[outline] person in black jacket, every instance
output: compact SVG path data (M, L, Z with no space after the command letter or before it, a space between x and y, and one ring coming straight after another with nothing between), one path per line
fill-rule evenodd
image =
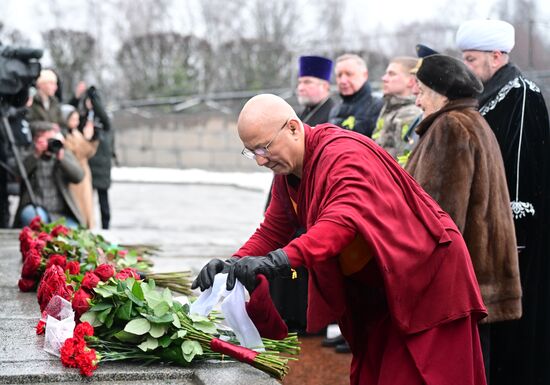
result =
M550 238L547 233L550 226L550 152L548 146L550 142L550 122L546 103L539 87L522 73L510 60L509 54L515 44L515 31L513 25L500 20L471 20L463 23L457 31L456 44L461 51L464 62L483 83L484 91L478 97L479 111L494 132L502 152L509 192L519 254L519 266L523 295L522 301L523 315L519 320L490 324L490 329L481 330L483 353L491 358L488 367L492 383L529 385L550 383L550 289Z
M335 67L336 81L342 102L332 109L329 118L329 122L346 129L352 130L370 137L376 125L376 121L382 107L383 103L382 99L373 97L371 92L371 88L368 82L368 70L365 61L359 56L352 54L345 54L337 58Z
M108 197L108 190L111 184L111 176L112 158L115 158L114 151L114 139L110 120L105 110L98 93L94 86L87 87L85 82L81 81L77 85L75 92L75 96L71 99L70 104L76 107L80 114L80 122L82 129L88 120L92 120L94 124L94 133L92 140L99 139L99 144L95 156L89 159L89 163L92 175L92 183L93 187L98 193L100 208L102 228L109 229L111 215Z

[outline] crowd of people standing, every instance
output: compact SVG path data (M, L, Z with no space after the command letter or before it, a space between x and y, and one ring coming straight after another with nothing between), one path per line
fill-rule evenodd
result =
M207 263L192 286L206 289L218 272L229 272L228 281L241 280L250 292L255 289L255 274L264 274L272 283L272 296L289 329L302 333L317 333L336 321L343 335L327 339L327 345L340 345L344 339L352 355L351 384L544 384L550 382L550 312L549 220L550 156L550 123L544 98L536 84L524 76L508 57L516 42L513 25L499 20L475 20L463 23L455 36L462 58L441 55L426 46L418 46L419 58L397 57L391 60L383 79L383 99L372 96L365 60L349 53L335 59L334 74L339 98L330 97L331 59L311 55L300 58L297 97L304 110L297 113L284 100L273 95L259 95L248 101L239 115L238 132L245 147L242 154L276 173L263 222L249 240L227 261L215 259Z

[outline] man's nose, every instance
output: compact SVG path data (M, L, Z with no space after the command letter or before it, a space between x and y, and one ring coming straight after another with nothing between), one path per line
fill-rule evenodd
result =
M258 166L263 166L269 162L269 159L260 155L256 155L255 158L255 160Z

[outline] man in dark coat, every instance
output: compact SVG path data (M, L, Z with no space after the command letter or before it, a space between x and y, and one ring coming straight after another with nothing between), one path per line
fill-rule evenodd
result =
M521 384L526 385L550 383L550 265L550 238L547 233L550 226L550 152L548 148L550 141L550 131L547 107L539 88L522 74L516 66L509 62L509 54L515 45L514 26L499 20L472 20L462 24L457 32L456 40L466 65L480 78L484 85L484 91L478 98L480 111L496 135L503 157L515 226L519 257L519 263L523 294L523 315L520 320L500 323L491 326L491 381L495 384Z
M388 153L365 136L327 124L312 128L302 123L288 104L276 95L258 95L246 103L239 117L237 130L244 145L243 154L276 173L272 201L260 226L228 263L215 258L203 268L191 287L210 288L216 273L227 272L227 289L231 291L237 278L252 293L257 286L256 274L263 274L268 278L291 275L291 268L307 266L309 273L308 331L318 331L336 318L353 353L350 376L351 385L375 384L386 385L486 384L476 323L486 315L470 258L463 239L454 223ZM300 237L292 238L298 227L306 229Z
M330 96L330 81L333 65L332 60L318 56L302 56L299 60L298 84L296 90L299 104L304 107L299 116L302 121L311 126L315 126L319 124L328 122L329 113L334 105L334 101ZM305 333L306 327L307 293L308 274L306 268L298 268L295 279L276 279L271 282L271 295L275 306L291 332Z
M335 68L336 82L342 101L339 105L335 106L330 113L329 122L343 128L357 132L370 137L375 127L377 119L383 104L381 99L372 96L370 84L368 82L368 70L365 61L359 56L352 54L345 54L337 58Z

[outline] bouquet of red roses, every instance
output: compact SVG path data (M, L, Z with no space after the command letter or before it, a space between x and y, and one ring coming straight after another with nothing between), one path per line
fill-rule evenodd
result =
M84 229L72 230L57 222L50 224L43 224L37 216L31 223L29 227L25 227L20 234L20 248L23 260L21 278L18 284L21 291L30 291L35 290L42 276L47 268L53 265L61 266L65 270L69 270L70 274L77 275L81 272L91 271L103 264L109 264L117 271L132 269L148 278L157 280L158 284L184 294L190 293L190 271L163 273L151 273L152 261L146 257L147 251L145 246L138 247L142 254L138 255L135 250L129 250L109 243L100 236Z
M250 364L278 378L282 378L288 371L287 360L292 359L280 353L295 354L299 351L297 336L293 334L285 337L279 340L263 339L264 351L259 352L239 345L233 333L229 330L218 330L216 319L189 314L189 304L182 304L173 298L169 289L159 291L152 280L145 282L133 276L121 277L112 276L106 281L98 281L91 292L81 286L74 294L73 308L82 324L89 323L95 330L85 326L89 332L79 339L77 330L73 338L66 341L62 351L62 361L67 366L79 367L83 375L90 375L99 362L109 360L145 360L149 362L166 362L181 365L187 365L193 361L208 359L221 359L225 356ZM256 300L256 306L265 306L263 298Z

